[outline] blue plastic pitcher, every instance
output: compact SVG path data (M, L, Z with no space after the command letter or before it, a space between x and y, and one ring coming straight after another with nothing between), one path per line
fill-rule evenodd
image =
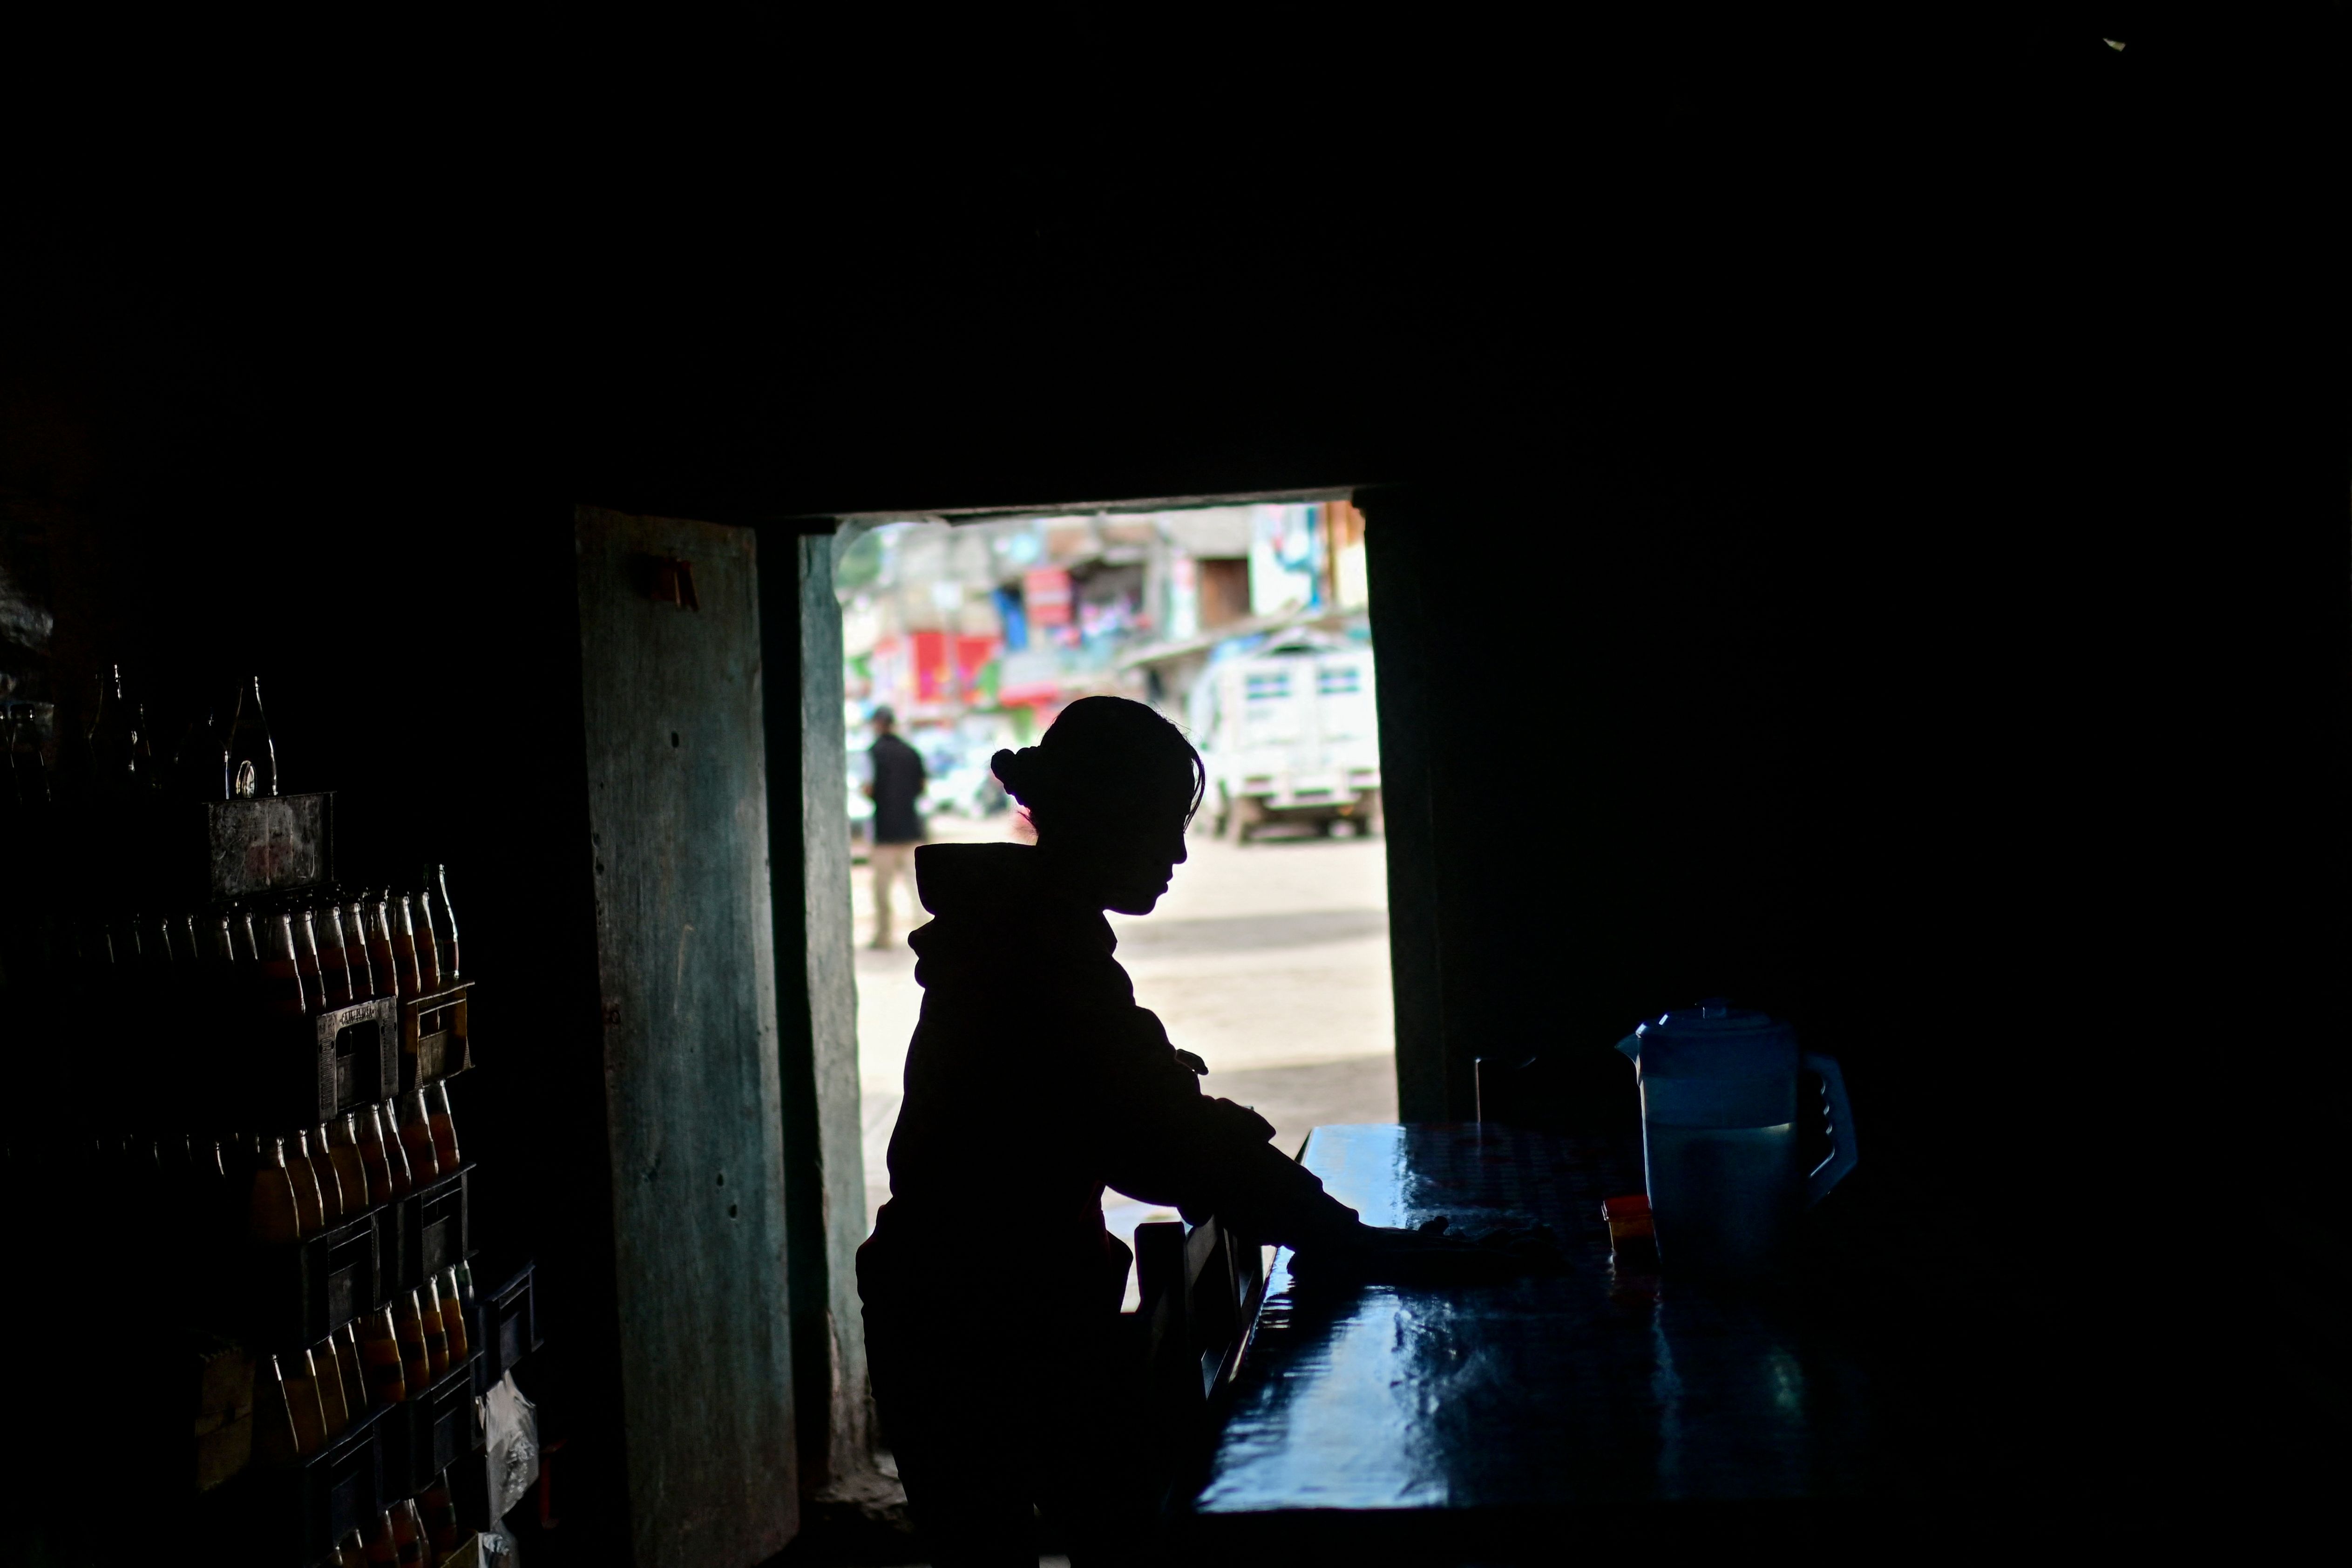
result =
M1640 1026L1616 1047L1635 1060L1642 1099L1645 1174L1661 1265L1670 1271L1739 1276L1769 1268L1796 1215L1825 1195L1856 1163L1853 1126L1840 1068L1833 1058L1800 1050L1794 1027L1767 1016L1711 1001ZM1820 1076L1833 1149L1811 1173L1799 1170L1796 1122L1801 1069Z

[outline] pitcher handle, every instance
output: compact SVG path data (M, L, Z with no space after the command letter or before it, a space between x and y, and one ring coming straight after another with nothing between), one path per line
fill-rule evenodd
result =
M1818 1203L1856 1165L1857 1158L1852 1113L1840 1066L1834 1058L1808 1052L1801 1055L1801 1068L1821 1077L1832 1145L1831 1153L1808 1176L1808 1206Z

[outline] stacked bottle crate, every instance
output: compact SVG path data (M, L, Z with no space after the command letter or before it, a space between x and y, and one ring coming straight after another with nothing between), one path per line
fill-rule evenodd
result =
M348 887L335 881L332 795L278 795L274 756L252 685L229 726L191 728L200 761L139 772L101 722L84 739L79 767L56 767L57 739L13 714L1 810L21 891L0 901L0 1026L54 1119L16 1118L5 1142L9 1181L85 1194L87 1204L38 1208L29 1242L69 1270L91 1332L126 1346L100 1374L58 1384L113 1411L88 1426L112 1447L123 1489L190 1497L205 1531L255 1564L441 1563L489 1525L482 1398L537 1341L531 1270L480 1282L458 1109L471 1057L468 979L445 871L435 865L406 885ZM155 1346L177 1344L179 1375L163 1374ZM216 798L207 755L215 739L224 749Z

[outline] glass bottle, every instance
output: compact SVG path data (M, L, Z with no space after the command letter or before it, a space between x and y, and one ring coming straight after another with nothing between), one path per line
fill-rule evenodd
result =
M16 802L25 822L45 814L54 803L38 715L44 705L19 702L8 730L7 742Z
M329 1338L311 1348L308 1354L323 1415L323 1430L326 1441L331 1441L347 1430L352 1418L332 1340Z
M376 1404L402 1404L407 1396L404 1358L391 1306L380 1306L362 1318L358 1331L358 1347L371 1400Z
M324 1446L326 1439L324 1409L316 1376L308 1351L291 1352L281 1359L282 1383L296 1436L296 1456L308 1458Z
M237 1199L244 1195L228 1178L228 1161L216 1140L199 1138L195 1141L195 1186L188 1196L188 1233L218 1257L220 1251L208 1247L214 1241L235 1236L246 1224Z
M417 1180L407 1157L406 1149L399 1134L395 1101L386 1100L380 1106L370 1106L362 1121L363 1153L372 1126L376 1146L382 1150L387 1167L392 1194L396 1197L404 1196L415 1189Z
M388 1172L380 1183L373 1178L359 1145L353 1112L346 1112L342 1117L321 1127L320 1141L326 1147L341 1192L345 1214L352 1216L389 1197Z
M254 1452L265 1463L284 1467L296 1463L300 1452L297 1426L284 1375L278 1356L265 1356L257 1365L254 1406Z
M429 1379L436 1384L448 1373L451 1363L447 1334L444 1323L437 1277L428 1277L417 1292L420 1323L426 1348Z
M420 1091L427 1113L429 1129L439 1169L445 1174L454 1173L461 1163L446 1078L424 1087Z
M278 795L278 773L273 744L262 706L257 675L243 683L226 736L226 763L231 793L235 798L268 798Z
M325 1220L320 1188L308 1155L306 1134L297 1131L289 1148L280 1142L282 1160L292 1191L298 1216L298 1233L299 1237L313 1236L325 1227Z
M394 1326L397 1337L403 1378L411 1394L421 1394L430 1383L430 1351L425 1336L419 1294L413 1289L396 1295L394 1304Z
M250 1237L251 1145L232 1136L211 1144L212 1165L204 1173L210 1190L208 1235L218 1238L225 1254L232 1238L240 1241Z
M369 1408L372 1395L366 1379L357 1332L358 1324L365 1319L356 1319L344 1324L329 1338L336 1359L345 1393L346 1403L354 1421L363 1415Z
M447 1342L452 1364L463 1364L470 1359L473 1348L470 1338L469 1299L461 1287L457 1267L453 1265L440 1276L440 1293L444 1332Z
M391 934L388 907L382 893L366 893L361 900L365 921L364 940L368 948L375 986L379 996L403 995L401 972Z
M387 1163L375 1107L372 1104L345 1114L346 1136L356 1150L366 1178L366 1188L371 1205L388 1203L395 1194L392 1171Z
M395 964L400 994L404 999L415 997L424 987L415 939L411 904L406 894L386 891L384 907L389 925L389 942Z
M325 984L315 922L315 911L307 903L289 910L289 917L293 935L297 966L304 984L306 998L310 1010L321 1011L326 1007Z
M344 946L344 959L353 1000L365 1001L384 994L378 984L367 944L361 901L356 896L344 896L338 900Z
M131 705L133 729L131 746L135 789L138 793L151 795L156 793L162 782L153 747L153 731L142 704L134 702Z
M259 941L254 912L247 907L237 903L230 907L226 915L232 944L232 956L235 961L248 963L257 963L260 959Z
M382 1512L370 1530L364 1549L369 1568L395 1568L398 1557L393 1513L388 1510Z
M268 947L260 966L265 983L267 1000L271 1010L285 1016L300 1016L312 1011L315 1005L315 974L307 979L301 972L291 916L282 912L268 919L264 928Z
M425 1543L421 1517L413 1499L405 1499L394 1505L392 1511L393 1531L401 1568L424 1568Z
M432 863L425 868L425 889L430 898L432 920L441 958L444 984L454 984L462 978L458 931L447 889L446 866Z
M281 1142L274 1138L261 1138L255 1143L256 1162L251 1186L249 1229L254 1240L267 1244L290 1243L299 1239L302 1230L295 1187L288 1172Z
M325 1222L330 1227L353 1215L365 1206L363 1187L346 1189L339 1162L334 1159L327 1123L322 1122L309 1134L308 1142L311 1166L319 1183Z
M331 1008L348 1006L355 1001L346 957L340 907L331 900L320 902L311 913L326 1006Z
M418 1495L422 1521L434 1561L440 1561L455 1551L458 1543L459 1523L448 1474L446 1470L436 1475Z
M421 1089L414 1089L396 1101L398 1135L408 1159L414 1179L419 1187L450 1173L440 1169L429 1118L424 1103Z
M410 905L413 939L417 955L420 990L428 993L439 990L446 983L434 921L429 906L429 890L405 896Z
M101 799L118 801L131 797L143 782L138 769L139 734L133 710L122 694L120 665L110 665L100 677L97 711L86 737L94 790Z

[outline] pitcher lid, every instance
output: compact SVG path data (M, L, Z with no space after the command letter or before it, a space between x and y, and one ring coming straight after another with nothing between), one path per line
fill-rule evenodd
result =
M1639 1025L1634 1032L1645 1041L1661 1035L1676 1040L1731 1042L1742 1036L1759 1034L1792 1034L1791 1026L1760 1011L1733 1006L1724 1000L1710 998L1693 1006L1670 1010L1654 1021Z

